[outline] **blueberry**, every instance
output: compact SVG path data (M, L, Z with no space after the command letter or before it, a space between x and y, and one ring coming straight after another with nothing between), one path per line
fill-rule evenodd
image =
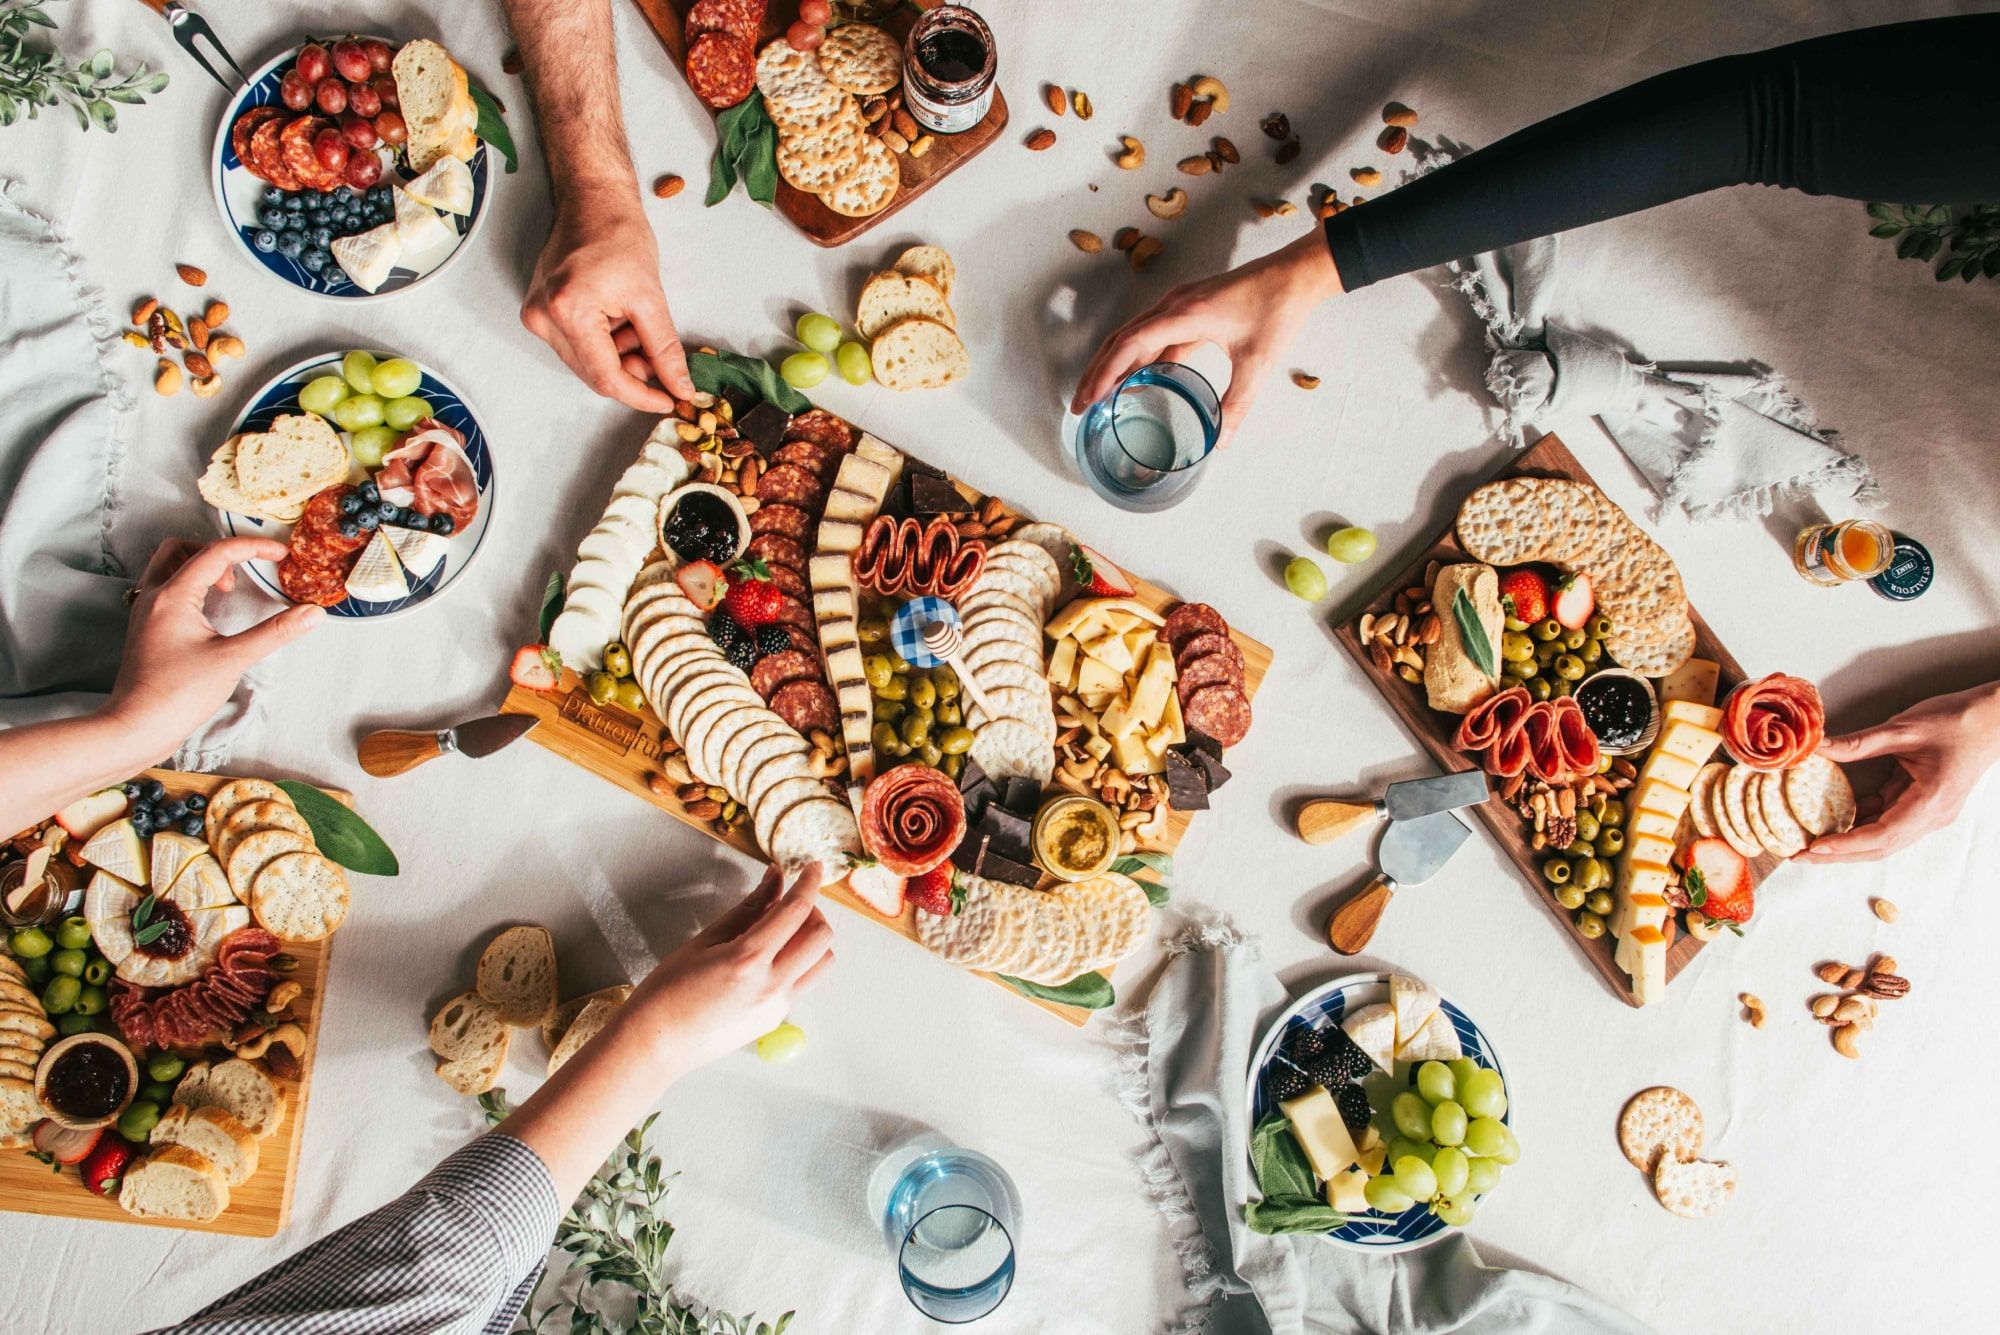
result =
M203 834L204 822L202 816L190 814L181 821L181 832L188 837L199 837Z
M272 206L282 205L285 195L284 191L275 186L267 186L261 191L260 202L265 205Z
M362 483L358 489L358 494L365 504L371 506L379 504L381 500L379 488L373 480Z
M268 228L262 228L252 233L252 243L255 249L268 254L277 248L278 235L275 231Z
M361 531L359 523L357 518L344 518L338 522L338 529L342 536L351 539L357 537Z
M146 837L152 833L152 825L150 817L145 810L135 811L131 818L134 831L142 839Z
M307 251L300 256L300 263L309 273L320 274L325 270L329 262L329 255L325 250L313 249Z
M166 790L164 784L157 780L150 780L145 782L144 795L144 800L150 804L156 805L166 800Z
M186 801L176 800L167 804L164 810L168 820L178 820L183 818L187 813Z
M351 492L342 496L340 502L340 511L343 516L352 516L358 513L362 507L362 500L358 494Z
M269 228L277 228L283 225L286 215L283 208L267 205L260 208L257 213L257 220L263 226Z
M405 517L405 512L401 506L386 502L375 508L379 523L392 525L400 524Z
M429 516L429 527L434 532L447 535L453 532L455 528L455 522L450 514L442 512Z
M197 793L189 796L185 799L187 810L192 813L204 812L208 804L208 800L204 795Z
M135 780L126 782L123 786L123 792L129 801L135 801L141 798L143 794L143 784L139 781Z
M366 197L372 202L380 203L392 201L391 187L386 183L379 183L366 191Z
M333 233L330 227L322 225L313 228L309 234L312 244L317 247L327 247L333 239Z
M278 238L278 248L279 254L296 259L303 253L304 243L302 235L297 232L287 231Z
M306 208L309 202L303 194L293 193L285 196L283 207L288 211L297 212Z
M304 215L289 215L284 225L283 230L296 233L303 237L308 233L311 224L309 218Z
M379 515L374 510L364 510L354 521L362 531L373 531L377 529L380 522Z

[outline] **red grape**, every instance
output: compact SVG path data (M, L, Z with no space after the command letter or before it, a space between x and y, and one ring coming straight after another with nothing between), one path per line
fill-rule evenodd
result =
M313 141L314 152L320 163L330 171L339 172L345 170L350 157L348 146L337 129L327 128L318 132Z
M341 118L339 132L342 138L354 148L365 150L374 148L379 141L379 135L374 125L367 119L357 114L348 114Z
M296 70L307 83L315 86L327 77L331 70L331 61L326 49L315 42L302 47L295 63Z
M398 111L384 110L374 118L374 129L384 143L394 146L404 143L408 137L406 124Z
M316 101L320 110L328 115L339 115L347 109L348 98L346 85L336 78L329 78L319 83L316 90Z
M345 169L346 183L358 190L366 190L377 184L383 175L383 167L379 156L373 152L355 152L348 157Z
M792 48L802 51L810 51L816 49L824 40L825 32L822 27L801 20L791 24L786 31L786 41Z
M370 82L350 84L348 92L349 108L354 114L371 118L382 109L381 97Z
M358 43L352 40L340 40L333 45L331 54L332 65L342 78L351 82L366 80L375 71L367 54Z
M393 76L385 74L375 76L371 84L381 100L382 107L396 109L400 106L399 97Z
M312 104L314 97L313 85L306 80L296 69L287 73L281 78L280 91L281 99L286 107L295 111L304 111Z
M359 44L368 56L372 70L377 73L387 73L391 70L394 53L389 44L377 39L366 39Z
M801 0L799 7L800 21L818 26L824 26L831 20L831 8L829 0Z

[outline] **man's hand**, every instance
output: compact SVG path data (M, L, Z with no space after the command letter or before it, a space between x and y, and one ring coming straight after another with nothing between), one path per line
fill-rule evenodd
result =
M105 709L126 730L160 755L169 752L222 708L249 667L318 624L325 610L308 604L290 608L236 635L223 635L208 621L203 605L210 589L226 592L234 586L236 564L253 559L283 559L285 545L264 539L232 538L203 545L173 539L159 546L139 582L119 673Z
M1923 701L1880 725L1851 735L1826 738L1819 752L1839 764L1880 756L1894 757L1897 768L1878 793L1862 800L1863 822L1847 833L1817 838L1801 858L1822 863L1875 860L1906 847L1955 820L1975 786L2000 756L2000 686L1987 686Z
M549 345L579 378L601 394L643 412L672 412L672 396L687 399L695 392L661 282L656 241L634 192L622 199L614 190L567 199L539 259L520 315L526 327Z

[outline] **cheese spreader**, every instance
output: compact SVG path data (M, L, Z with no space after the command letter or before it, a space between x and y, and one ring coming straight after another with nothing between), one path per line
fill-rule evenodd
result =
M1461 772L1393 783L1373 802L1354 802L1331 799L1313 800L1300 809L1294 824L1300 837L1310 844L1330 843L1375 818L1403 821L1476 804L1488 797L1489 787L1485 773L1475 767Z
M1428 881L1445 865L1469 836L1471 830L1452 810L1444 810L1406 820L1392 820L1381 839L1376 852L1377 874L1373 882L1334 911L1328 923L1328 941L1338 953L1352 955L1366 948L1396 888L1420 885Z
M531 715L493 715L435 731L381 730L364 737L358 749L358 758L364 771L378 778L402 774L444 753L457 752L476 759L500 750L533 729L540 720Z

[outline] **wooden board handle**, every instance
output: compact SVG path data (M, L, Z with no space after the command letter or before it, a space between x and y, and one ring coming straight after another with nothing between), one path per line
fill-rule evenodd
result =
M1386 879L1379 876L1362 891L1342 904L1330 917L1327 932L1329 943L1337 952L1346 955L1357 954L1366 947L1376 929L1393 893Z
M382 730L370 734L362 740L358 749L359 761L365 772L376 777L392 777L409 771L442 754L435 731Z
M1309 801L1299 812L1296 819L1297 834L1307 843L1317 845L1333 842L1374 819L1377 814L1373 802L1357 803L1328 799Z

